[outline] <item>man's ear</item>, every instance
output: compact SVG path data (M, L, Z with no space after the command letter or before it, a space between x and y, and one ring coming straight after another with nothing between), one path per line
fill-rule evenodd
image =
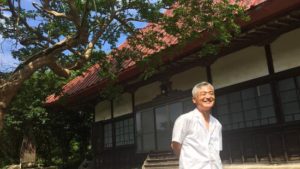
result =
M193 96L192 101L195 105L196 104L196 100Z

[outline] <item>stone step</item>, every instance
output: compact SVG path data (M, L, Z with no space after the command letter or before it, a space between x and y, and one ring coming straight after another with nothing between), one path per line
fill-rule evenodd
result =
M147 159L144 164L145 167L156 167L171 166L177 166L179 165L179 161L176 159L172 159L168 160L164 159L155 159L153 160Z
M173 164L178 165L179 163L179 161L177 160L172 160L168 161L164 160L160 160L150 161L146 160L145 164L148 165L161 165L165 164L168 165Z
M153 152L149 154L148 155L147 159L144 162L143 169L178 169L178 164L179 166L178 160L175 155L171 152L169 151L165 151L167 152Z
M176 156L171 152L164 152L160 153L156 152L157 153L151 153L147 156L152 159L153 159L157 158L156 159L160 158L158 159L165 158L171 158L169 157L174 158L175 157L176 159Z
M148 158L147 161L149 163L166 162L169 161L178 161L178 158L174 157L170 157L168 158Z

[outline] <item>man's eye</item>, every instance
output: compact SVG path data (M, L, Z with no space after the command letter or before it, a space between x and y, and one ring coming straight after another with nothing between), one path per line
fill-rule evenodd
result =
M201 92L200 95L204 95L203 96L207 94L212 95L214 95L214 92Z

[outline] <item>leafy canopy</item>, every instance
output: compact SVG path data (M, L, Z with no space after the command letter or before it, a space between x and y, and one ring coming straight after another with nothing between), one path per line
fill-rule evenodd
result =
M38 0L32 3L32 8L25 8L22 0L5 0L0 5L0 34L3 39L8 39L14 42L17 48L11 52L13 56L21 61L19 66L7 76L0 76L0 129L1 129L5 110L20 89L23 83L37 71L44 69L48 69L59 76L67 78L75 71L81 70L96 62L100 65L99 74L105 78L117 79L118 72L128 65L137 64L146 70L146 77L150 76L158 70L157 66L161 64L162 55L155 53L155 51L171 49L170 46L175 45L183 47L192 40L197 39L205 31L209 33L210 37L200 52L200 57L216 53L218 48L228 44L233 36L240 31L235 21L238 17L244 17L243 8L226 0L133 0ZM116 50L119 38L123 36L128 37L126 44ZM171 43L166 41L165 36L170 36L176 39ZM146 29L140 29L140 25L144 25L148 23ZM107 46L112 49L110 54L107 54ZM144 57L152 52L151 57Z
M107 45L112 49L117 47L118 41L121 36L127 36L133 50L124 49L121 57L113 57L115 61L122 65L123 61L130 59L137 62L147 60L141 56L143 53L137 50L136 46L141 45L147 48L153 49L157 49L157 46L162 46L166 45L162 40L156 37L164 36L161 33L153 30L145 32L139 30L139 26L148 23L157 23L170 34L177 37L181 42L198 37L203 30L211 31L213 38L221 44L228 44L233 35L239 32L239 28L235 21L237 17L244 17L243 8L235 4L231 4L226 0L215 1L209 0L159 0L155 1L135 0L63 0L57 1L41 0L33 3L33 9L28 9L24 8L19 0L8 0L5 5L1 5L0 26L2 37L14 40L20 46L16 50L12 51L13 56L23 62L19 68L33 60L44 55L53 54L58 65L49 67L57 70L62 69L76 70L88 60L94 57L90 54L90 50L107 53ZM103 67L107 66L112 67L112 63L108 63L108 58L104 55L96 59ZM171 9L172 15L167 15L162 14L166 11Z

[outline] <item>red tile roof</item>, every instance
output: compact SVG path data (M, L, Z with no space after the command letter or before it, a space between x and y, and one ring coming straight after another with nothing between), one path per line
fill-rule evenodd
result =
M53 94L47 97L46 102L46 104L50 104L57 101L61 96L66 95L68 96L81 93L90 87L94 85L99 85L105 82L101 79L98 73L100 68L100 64L95 64L82 74L83 75L78 76L65 85L62 89L62 93L61 95L57 95ZM144 31L150 30L157 31L164 34L163 38L160 39L168 45L166 46L170 46L174 44L177 44L177 38L168 34L164 31L161 28L161 26L152 24L148 24L143 30ZM157 50L147 48L142 46L137 46L137 50L139 50L144 56L142 57L145 57L162 50L164 48L160 46L159 46L155 49ZM126 61L123 65L126 69L120 72L122 73L119 74L123 74L129 70L134 69L132 68L136 69L136 67L135 62L131 61ZM127 41L121 45L120 44L119 49L125 48L129 48L130 47ZM119 80L125 79L121 77Z
M77 77L72 80L64 86L63 86L61 95L57 96L53 94L47 97L46 101L46 105L51 105L56 103L60 99L62 95L66 95L73 99L80 100L80 98L86 97L100 90L105 85L105 81L100 78L98 74L98 71L101 67L97 64L88 69L83 75ZM279 14L283 12L287 12L291 8L293 8L295 4L299 6L300 5L299 0L291 0L287 1L281 0L243 0L238 2L245 6L249 9L261 3L259 10L250 10L251 21L242 24L242 27L253 27L260 24L265 23L266 19L275 17ZM121 82L137 76L141 73L140 71L133 62L128 62L127 68L120 72L119 77L119 81ZM183 57L199 49L199 42L193 43L193 42L187 46L183 52L179 53L177 57ZM164 32L163 41L170 46L176 44L177 44L177 38L173 36L169 35ZM142 47L139 49L147 56L158 52L162 50L162 48L158 48L157 50L149 49ZM142 29L145 31L151 27L161 32L160 26L152 24L148 24L146 28ZM125 48L129 46L127 42L124 42L119 48ZM170 61L169 57L162 57L164 63ZM235 0L230 0L231 2L235 2Z

